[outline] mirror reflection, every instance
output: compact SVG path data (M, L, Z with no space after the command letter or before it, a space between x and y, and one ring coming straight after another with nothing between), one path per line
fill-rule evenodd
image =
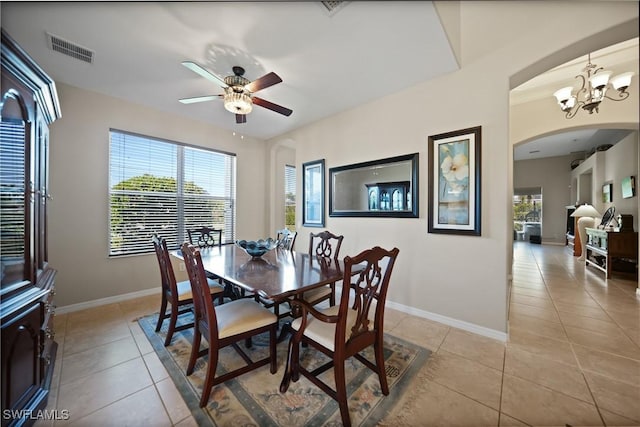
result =
M417 161L418 153L409 155L339 167L330 169L330 216L379 216L402 217L417 217Z

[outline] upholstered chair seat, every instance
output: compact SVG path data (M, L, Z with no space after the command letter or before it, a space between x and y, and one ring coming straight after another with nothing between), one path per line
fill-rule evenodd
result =
M218 336L220 339L239 334L249 330L261 328L273 324L275 320L275 315L268 311L252 300L248 299L241 299L216 307L216 315L218 331Z
M177 288L177 299L181 302L187 300L192 300L193 297L192 292L190 281L186 280L187 281L177 282L176 286ZM214 296L220 296L224 293L224 288L215 280L208 278L207 277L207 281L211 295Z

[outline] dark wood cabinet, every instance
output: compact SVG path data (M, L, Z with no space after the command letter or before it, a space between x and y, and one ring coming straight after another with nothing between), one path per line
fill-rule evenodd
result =
M57 346L54 340L53 320L56 271L48 265L47 238L47 205L50 199L48 180L48 125L61 116L54 81L2 30L1 64L0 147L0 289L1 363L1 402L2 426L32 425L39 411L47 405L49 383L53 370Z

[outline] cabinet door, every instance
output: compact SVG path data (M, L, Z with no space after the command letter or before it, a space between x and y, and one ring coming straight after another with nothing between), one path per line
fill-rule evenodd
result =
M16 318L3 325L1 331L2 355L2 408L21 408L25 406L39 389L40 383L39 355L40 351L40 329L42 320L39 302L28 308Z
M33 183L32 166L29 161L31 149L30 138L30 124L28 118L28 111L16 85L3 75L2 86L4 102L0 117L0 227L1 232L0 247L0 281L3 289L25 282L29 284L35 282L35 273L32 267L33 252L32 233L32 206L31 187Z

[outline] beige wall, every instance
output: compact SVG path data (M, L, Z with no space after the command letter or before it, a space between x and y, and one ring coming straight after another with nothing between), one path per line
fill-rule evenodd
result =
M566 231L566 206L572 204L570 197L570 156L560 156L547 158L518 161L514 162L513 180L515 188L542 187L542 243L551 243L564 244Z
M296 165L319 158L326 158L326 168L415 152L420 154L419 204L420 219L365 218L327 218L327 229L345 236L343 254L355 253L374 245L401 248L389 296L392 305L431 318L486 333L505 334L507 329L507 287L512 237L510 206L512 190L512 147L510 131L520 135L536 135L518 128L524 121L509 125L509 77L553 52L587 37L638 16L637 4L588 2L460 2L447 9L447 22L455 21L448 12L459 8L460 37L450 37L460 44L461 70L315 123L282 136L296 143ZM467 237L427 233L427 137L433 134L482 125L482 237ZM590 22L589 26L573 26L571 31L556 31L567 22ZM297 244L307 245L308 229L303 229ZM438 11L443 16L441 8L448 8L447 3L438 3Z
M597 199L599 203L595 205L602 215L610 206L614 206L617 214L629 214L633 215L634 223L634 230L638 231L639 222L638 213L638 195L636 187L636 196L626 199L622 198L621 187L621 182L624 177L631 176L635 176L637 183L639 173L638 162L638 132L634 132L604 153L604 172L601 181L593 183L598 195ZM606 183L612 183L612 203L602 203L601 198L602 186Z
M159 273L155 255L108 258L108 177L109 133L110 128L237 153L237 236L260 236L264 234L267 214L262 207L266 204L267 185L264 179L255 179L266 175L266 147L264 141L234 138L231 133L204 124L59 83L58 88L63 117L52 124L50 140L50 189L53 199L50 205L49 228L49 257L51 265L58 269L56 301L59 307L150 289L159 289Z

